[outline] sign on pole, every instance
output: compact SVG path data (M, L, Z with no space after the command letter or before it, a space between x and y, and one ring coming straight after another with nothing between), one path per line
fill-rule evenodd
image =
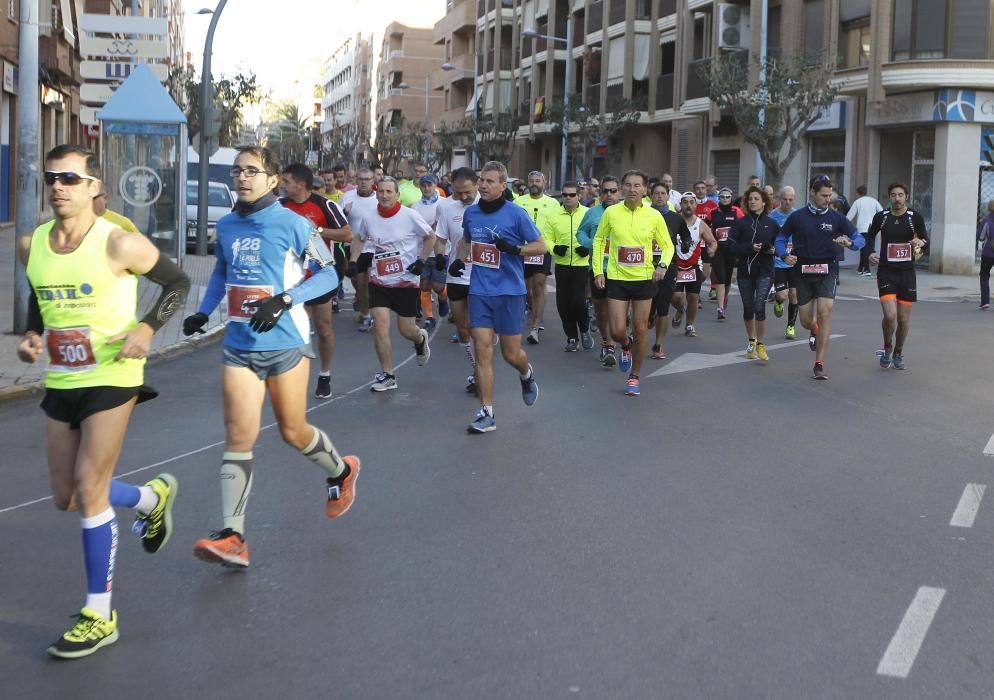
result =
M80 86L79 95L82 102L94 104L102 104L107 102L113 95L118 86L117 84L103 84L85 83Z
M79 49L82 56L91 57L104 57L131 60L166 58L169 53L169 47L166 40L140 40L81 37Z
M99 124L99 122L96 115L100 108L101 107L92 107L84 105L80 105L80 122L88 126L95 126Z

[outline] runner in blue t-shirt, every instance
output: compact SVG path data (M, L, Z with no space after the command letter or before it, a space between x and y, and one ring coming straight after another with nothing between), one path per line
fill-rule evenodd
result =
M544 254L548 251L545 240L525 210L504 198L507 180L506 166L491 160L483 166L479 181L480 202L465 209L462 222L464 237L460 244L457 257L450 266L450 274L460 276L468 259L474 265L469 292L470 331L474 342L476 357L476 385L481 408L468 428L471 433L492 432L496 427L493 408L493 350L495 332L500 338L501 351L505 360L519 371L524 403L529 406L535 403L538 393L533 370L521 345L526 297L523 256Z
M778 318L783 315L784 307L784 301L788 301L788 317L785 329L785 339L793 340L796 336L795 327L798 311L796 284L796 277L792 266L777 256L775 260L774 280L775 298L774 313ZM789 186L784 186L780 192L779 201L779 206L768 214L782 228L790 215L795 211L794 206L796 195L794 188ZM793 250L793 242L791 237L787 242L787 249L789 253Z
M341 457L326 432L306 421L306 391L309 375L307 316L302 303L334 290L339 285L332 255L311 222L283 207L272 193L279 181L280 166L267 148L248 146L239 148L231 174L238 199L233 211L218 222L215 269L198 312L183 320L183 333L188 336L200 331L221 299L227 298L228 322L225 331L221 385L226 436L220 474L223 528L195 543L194 556L204 561L242 569L249 565L249 551L244 535L245 511L251 488L254 462L253 449L260 430L260 417L267 390L282 438L325 472L327 496L325 514L332 519L344 515L353 502L361 463L356 456ZM309 260L315 260L313 276L305 279L304 270Z

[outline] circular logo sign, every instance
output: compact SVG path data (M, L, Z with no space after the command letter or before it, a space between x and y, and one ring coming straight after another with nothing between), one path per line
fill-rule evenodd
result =
M119 182L119 192L124 201L136 207L144 207L153 205L159 198L163 191L163 185L161 179L154 170L146 166L136 166L125 171Z

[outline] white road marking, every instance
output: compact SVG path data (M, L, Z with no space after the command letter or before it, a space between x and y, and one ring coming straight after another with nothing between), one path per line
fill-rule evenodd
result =
M225 441L221 440L132 470L116 475L115 478L126 477L163 466L223 445ZM372 384L374 380L355 387L343 394L339 394L305 410L307 414L324 407L364 389L368 389ZM5 507L0 509L0 514L9 512L37 504L52 500L51 495ZM395 369L402 367L415 358L417 354L413 353L395 365ZM261 427L260 432L272 429L277 426L276 421ZM429 343L434 339L438 332L437 328L429 337Z
M971 528L973 524L981 503L986 487L985 485L971 483L967 484L955 510L950 522L950 526L956 527Z
M906 678L909 674L933 619L946 592L945 589L924 586L919 588L885 652L877 668L877 674L898 678Z
M684 353L665 366L651 373L648 377L653 377L705 369L733 364L758 361L746 359L744 349L722 354ZM808 339L787 342L766 346L768 351L802 345L807 346ZM831 334L830 339L845 337L845 334Z
M992 434L985 447L983 450L983 455L988 456L994 456L994 434Z

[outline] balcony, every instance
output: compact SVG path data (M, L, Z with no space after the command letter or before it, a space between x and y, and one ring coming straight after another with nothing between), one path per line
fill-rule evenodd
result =
M672 109L674 104L674 74L658 75L656 82L656 93L655 106L656 110Z
M444 44L447 38L453 35L475 32L476 18L474 0L456 0L441 20L435 24L433 32L433 40L435 44Z
M66 42L61 39L61 32L53 36L39 36L39 51L38 58L40 66L47 70L50 76L55 79L73 81L74 79L73 72L72 50Z
M587 34L593 33L599 31L603 28L602 16L603 8L602 0L598 0L595 2L591 3L587 11L586 30Z
M699 67L709 65L711 59L707 58L689 62L687 67L686 86L686 94L685 99L689 100L707 97L708 93L707 86L704 80L698 74Z
M624 23L626 17L625 13L626 5L626 0L604 0L610 2L609 13L609 26Z
M503 48L498 51L499 57L499 63L497 69L503 71L507 71L511 70L512 56L512 50L508 48ZM484 71L488 73L494 71L495 67L494 58L495 60L495 51L491 50L486 54L484 62Z

